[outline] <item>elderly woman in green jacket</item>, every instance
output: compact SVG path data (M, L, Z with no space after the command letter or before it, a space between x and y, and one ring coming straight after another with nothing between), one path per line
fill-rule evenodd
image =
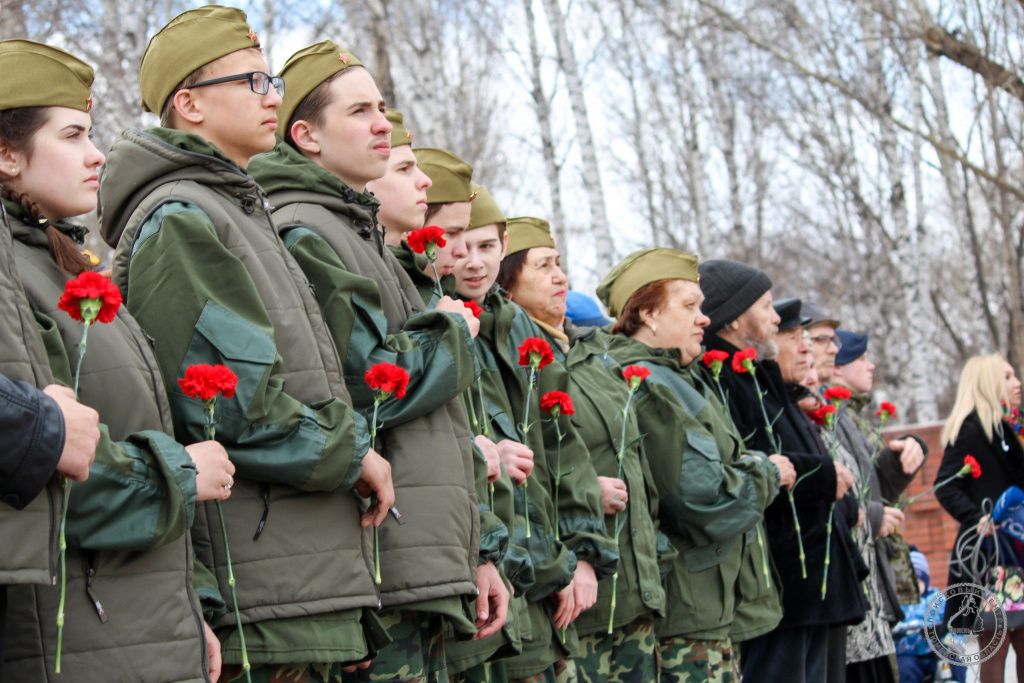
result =
M99 412L101 436L88 480L74 484L67 502L67 585L63 633L58 637L56 626L60 588L19 585L10 592L10 648L4 653L6 672L12 681L54 681L58 653L66 679L83 682L121 680L128 675L149 680L216 681L220 672L220 644L204 621L193 579L193 552L189 534L200 501L229 498L234 470L223 447L209 440L186 447L173 440L169 404L146 336L123 307L109 323L93 325L87 353L81 361L75 352L84 327L57 306L67 280L94 267L80 245L86 231L64 220L95 209L98 171L105 158L89 140L92 68L66 52L29 40L0 41L0 69L8 76L0 97L0 229L14 238L11 252L25 297L36 319L39 342L54 380L71 386L73 368L80 362L79 399ZM17 325L19 321L6 319L0 325Z
M791 484L795 473L787 458L748 451L715 391L691 372L690 366L701 356L703 332L709 321L702 313L696 257L673 249L648 249L632 253L606 276L597 293L616 320L607 353L621 364L637 364L651 371L638 397L636 413L659 496L659 521L678 553L666 581L668 613L657 625L662 681L739 681L739 668L734 643L774 629L782 616L762 524L763 510L775 497L781 484Z
M512 542L527 548L534 560L535 583L525 592L529 610L529 626L523 634L523 653L499 664L511 680L572 680L575 669L572 657L578 650L576 628L571 624L597 597L597 579L611 575L617 565L618 553L604 526L599 484L579 434L563 420L562 427L564 438L559 449L556 430L539 409L539 397L551 390L567 390L568 378L564 367L557 361L541 369L526 413L527 372L519 363L518 346L528 337L542 337L544 333L523 309L511 302L495 284L508 238L503 214L487 222L473 220L465 236L466 255L455 262L456 292L481 306L481 330L476 343L480 354L483 402L475 408L502 451L502 463L518 487L515 493L515 521L510 527ZM534 470L524 477L524 446L533 456ZM520 425L531 424L527 434L522 433ZM528 514L530 522L529 534L525 522Z
M576 328L565 321L566 278L560 267L559 256L546 221L525 216L509 221L509 248L502 263L499 284L506 288L511 299L521 305L544 334L569 374L568 390L575 408L570 420L584 442L600 483L607 533L614 538L618 527L619 568L613 581L601 581L596 603L576 621L582 648L575 659L578 677L583 681L627 680L650 681L656 677L654 620L665 613L665 597L659 570L659 551L670 552L668 540L656 530L656 491L643 453L641 431L634 411L622 412L629 398L629 387L622 375L622 367L607 354L608 334L594 328ZM570 422L569 417L561 417L562 424Z

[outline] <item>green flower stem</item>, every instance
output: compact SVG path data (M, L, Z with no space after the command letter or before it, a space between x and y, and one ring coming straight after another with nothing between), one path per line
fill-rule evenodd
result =
M530 371L527 390L524 400L522 423L520 425L520 429L523 439L523 443L528 446L527 437L530 428L529 419L529 409L533 386L536 381L537 369L536 364L531 360ZM524 496L525 528L525 538L531 538L531 532L529 510L529 504L527 491L528 483L528 476L523 482L521 486ZM558 506L556 490L556 498L555 503L556 511Z
M719 362L717 369L712 369L713 377L717 390L718 395L721 401L723 406L728 406L724 391L721 385L720 379L721 369L721 365Z
M477 435L481 434L481 427L474 404L472 399L472 395L470 394L466 402L467 406L467 410L473 432Z
M772 585L770 572L767 557L767 553L760 523L756 527L758 544L761 553L762 569L763 576L766 584L766 588L770 589Z
M488 416L488 412L486 409L486 403L484 398L481 379L479 378L475 381L481 413L480 433L485 437L490 438L491 434Z
M71 485L71 481L62 475L61 479L62 491L62 507L59 534L60 594L56 619L57 633L57 642L55 656L55 673L60 675L63 635L63 630L65 619L64 609L66 600L67 575L66 568L66 524ZM73 378L73 392L75 400L78 400L79 391L80 375L87 346L88 333L97 311L92 309L91 316L83 305L83 331L81 340L78 346L78 356Z
M821 587L821 597L824 601L827 591L827 581L830 565L831 541L835 503L830 504L827 522L826 546L824 562L823 575Z
M928 489L907 499L901 500L896 503L895 507L901 510L905 509L921 498L934 492L951 482L955 480L969 475L971 471L969 466L965 465L957 473Z
M821 588L821 597L824 601L827 593L827 580L830 567L831 541L835 502L830 504L826 530L826 545ZM831 432L831 439L829 447L829 454L832 461L835 463L838 449L838 438L835 433L838 416L839 406L838 402L833 402L836 407L836 412L826 417L826 429Z
M639 386L639 382L635 385L630 384L626 402L623 406L619 445L616 456L617 462L617 478L623 481L624 473L624 462L626 443L626 434L630 407L633 398ZM616 595L618 573L617 568L612 577L611 602L607 633L612 634L617 602ZM624 519L620 520L620 513L616 512L614 519L614 543L618 549L621 529L624 523Z
M372 531L372 539L374 551L374 581L376 585L380 586L382 581L381 572L379 531L378 526L374 525ZM376 438L378 426L378 418L379 406L383 399L379 391L375 397L370 430L371 444L376 449ZM374 494L371 498L371 507L376 504L376 497Z
M755 373L753 367L749 367L748 371L753 381L758 398L759 404L769 441L774 453L781 454L781 445L774 431L771 421L768 417L764 402L764 397ZM793 484L787 491L793 519L797 540L802 579L807 579L806 560L805 550L802 539L802 531L795 502L794 491L799 481Z
M237 596L236 583L231 556L230 544L221 500L215 502L224 543L229 586L236 620L236 626L239 638L242 658L242 667L247 683L252 683L251 670ZM205 402L206 422L205 431L207 440L215 440L215 417L216 397Z
M556 497L559 490L561 477L560 458L561 444L563 437L558 420L560 410L556 409L555 413L552 415L557 437L556 448L555 479L555 487ZM555 537L556 541L560 540L560 513L559 508L556 504L555 509Z
M60 582L60 594L56 619L57 631L57 641L55 657L55 673L61 674L61 658L64 620L65 620L64 610L66 595L66 536L65 532L66 526L67 512L71 483L66 477L62 477L62 514L59 532L59 560L61 577Z
M787 492L787 496L791 508L798 544L798 554L800 562L801 572L801 579L807 579L806 558L804 547L802 540L802 532L793 492L791 487Z
M432 243L428 248L427 253L433 276L434 282L434 292L439 299L444 296L439 275L436 269L436 254L433 248L434 246Z

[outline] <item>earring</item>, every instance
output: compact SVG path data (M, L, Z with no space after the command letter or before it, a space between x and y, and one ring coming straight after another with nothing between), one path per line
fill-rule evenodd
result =
M657 334L657 328L656 324L652 323L649 323L648 326L650 329L652 334Z

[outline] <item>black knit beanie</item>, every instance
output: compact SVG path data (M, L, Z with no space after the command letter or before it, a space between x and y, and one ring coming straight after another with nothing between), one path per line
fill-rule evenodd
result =
M729 260L709 260L701 263L699 267L701 288L705 296L702 311L712 320L706 331L711 334L717 333L720 329L740 316L773 286L770 278L763 272L745 264Z

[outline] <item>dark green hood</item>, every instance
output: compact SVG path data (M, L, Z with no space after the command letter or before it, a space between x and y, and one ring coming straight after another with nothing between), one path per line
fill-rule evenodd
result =
M153 128L144 132L134 129L126 129L112 146L101 174L98 211L101 237L112 247L116 247L127 222L140 202L148 196L154 186L177 180L190 180L215 188L220 188L238 197L245 197L260 193L255 181L213 144L199 136L182 131L164 128Z
M280 139L272 151L254 157L249 168L251 174L269 196L289 192L315 193L325 196L317 200L332 211L348 215L360 222L374 220L380 203L369 193L358 193L333 174L310 160ZM275 201L276 208L281 202Z

